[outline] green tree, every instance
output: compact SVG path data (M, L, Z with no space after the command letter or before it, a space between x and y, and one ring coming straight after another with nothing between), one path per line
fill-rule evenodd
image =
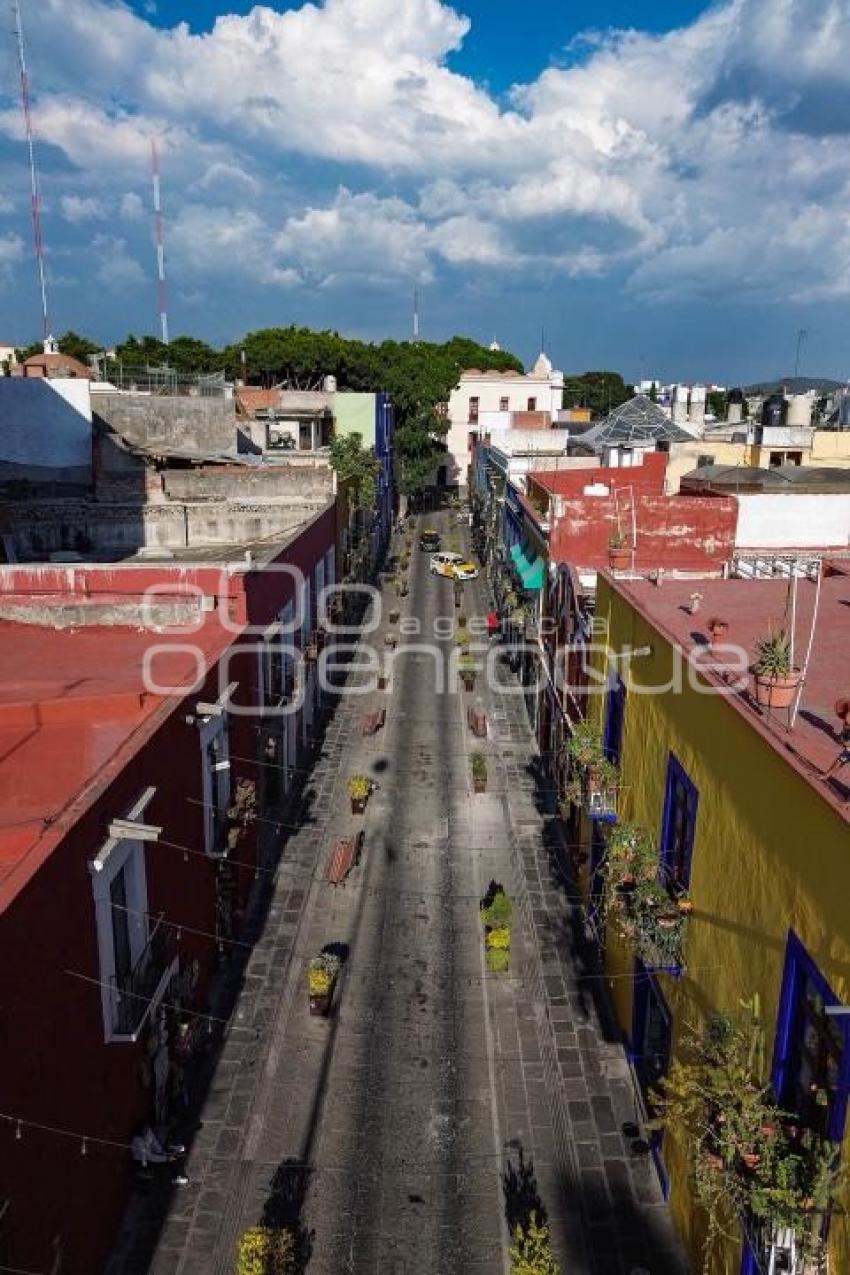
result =
M633 397L633 391L626 384L620 374L608 371L591 371L583 374L566 377L564 399L566 407L585 407L590 408L594 416L603 416Z
M330 463L341 480L350 480L356 503L360 508L374 508L377 496L377 481L381 466L375 457L373 449L363 447L361 434L355 432L351 434L337 436L332 442L330 450Z
M649 392L649 398L652 403L657 403L658 399L658 394L657 385L655 381L653 381Z
M708 393L707 398L707 410L719 420L725 420L727 412L727 394L723 391L713 390Z

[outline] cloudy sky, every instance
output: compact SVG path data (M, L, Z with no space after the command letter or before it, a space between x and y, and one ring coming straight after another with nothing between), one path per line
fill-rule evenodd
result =
M348 0L260 5L230 0L22 0L38 141L54 328L75 327L105 340L157 328L149 160L151 138L159 143L163 176L172 329L225 342L249 327L297 321L371 338L408 335L413 284L421 287L424 335L438 339L459 330L533 358L544 326L550 354L569 371L611 365L626 373L734 381L792 371L799 328L808 329L803 371L850 376L850 0L479 0ZM32 339L40 330L14 44L6 26L0 63L0 341Z

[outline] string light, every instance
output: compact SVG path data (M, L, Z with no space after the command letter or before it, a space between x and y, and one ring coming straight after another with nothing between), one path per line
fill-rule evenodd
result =
M81 1157L87 1157L87 1138L83 1137L80 1148L80 1153Z
M18 1119L16 1124L15 1133L15 1139L19 1142L22 1138L22 1123L20 1119Z

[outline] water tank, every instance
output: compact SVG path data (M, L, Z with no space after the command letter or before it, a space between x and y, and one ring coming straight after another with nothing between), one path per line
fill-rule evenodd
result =
M788 420L788 402L782 394L774 394L766 399L762 408L762 425L766 427L786 427Z
M687 421L688 415L689 386L680 385L675 388L672 410L672 418L674 422L683 423Z
M813 397L807 394L793 395L788 405L788 425L794 427L810 428L812 422L813 406Z
M730 391L727 397L727 421L729 424L736 425L741 423L743 416L743 410L744 396L741 388L735 388Z
M729 393L727 397L727 403L735 403L742 404L744 400L743 391L739 388L733 388Z
M704 386L698 385L691 388L690 396L689 419L692 424L699 426L705 425L706 403L707 392Z
M329 375L324 378L324 392L328 394L334 394L337 390L337 379L334 375Z

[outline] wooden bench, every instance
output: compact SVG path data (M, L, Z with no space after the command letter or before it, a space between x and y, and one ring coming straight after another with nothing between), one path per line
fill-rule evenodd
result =
M326 872L326 881L335 886L344 882L353 868L359 862L365 833L361 831L356 834L336 841L328 862Z
M386 718L386 710L382 708L365 714L363 718L362 727L362 732L363 736L374 735L384 727Z
M467 714L467 719L469 728L476 737L483 738L487 738L487 722L486 715L483 709L479 707L469 706Z

